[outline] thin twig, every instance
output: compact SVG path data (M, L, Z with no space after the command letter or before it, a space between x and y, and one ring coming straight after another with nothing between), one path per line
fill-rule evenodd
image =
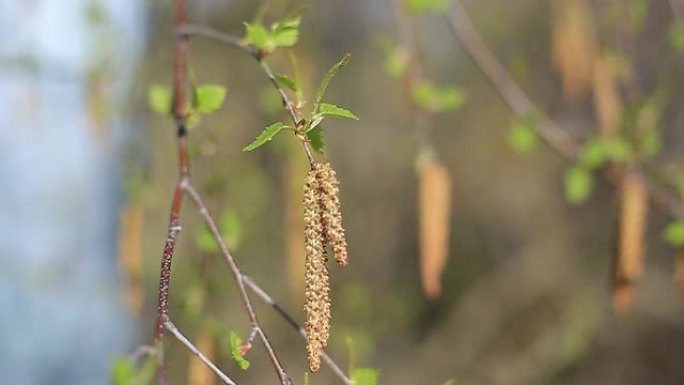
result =
M213 29L209 27L198 25L186 24L182 31L183 35L187 37L196 36L200 36L216 40L229 46L238 49L247 54L258 62L271 83L278 93L282 101L284 107L288 113L293 123L295 131L299 129L305 122L300 116L296 108L296 104L291 100L283 88L279 84L270 67L264 60L264 56L262 51L250 45L245 44L243 40L234 35ZM303 145L308 161L312 168L315 162L308 141L299 137Z
M270 306L289 324L296 330L306 342L307 338L305 329L280 305L252 279L243 274L242 279L246 286L253 292L263 301ZM323 350L323 360L340 379L347 385L354 385L354 383L328 354Z
M164 316L164 327L185 346L217 375L225 384L232 385L236 385L236 382L223 372L205 355L195 346L192 343L188 338L183 335L170 319L168 316Z
M291 385L292 381L284 369L270 341L261 327L242 279L242 274L233 257L223 239L214 219L203 200L191 183L184 184L184 190L197 206L200 214L209 228L217 243L224 258L228 264L238 287L240 296L251 324L251 327L256 330L283 385Z
M558 123L538 109L508 71L499 61L479 35L473 25L459 0L454 0L451 7L446 16L449 25L456 38L461 42L466 52L501 96L513 113L522 118L527 117L531 114L536 114L537 120L535 127L538 133L553 150L569 162L576 162L581 149L580 144L567 134ZM648 190L650 199L659 206L672 218L684 219L684 209L679 198L668 189L655 184L642 172L627 169L616 165L611 171L605 173L607 181L616 184L620 182L621 176L628 172L639 178Z
M187 42L185 38L179 34L187 20L185 0L175 0L175 22L176 34L174 74L173 78L174 104L173 112L176 124L176 129L178 148L179 170L179 180L176 186L172 202L167 236L162 255L158 296L157 316L155 326L155 347L163 353L164 320L168 313L168 303L172 261L176 242L180 228L179 217L183 199L183 186L189 178L190 171L187 143L186 116L186 98ZM166 385L165 367L163 360L163 354L160 354L157 364L156 381L160 385Z

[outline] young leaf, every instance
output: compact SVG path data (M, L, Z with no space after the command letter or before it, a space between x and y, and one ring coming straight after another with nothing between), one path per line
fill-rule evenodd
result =
M466 97L465 92L460 89L454 87L440 88L429 82L422 82L415 87L412 92L412 96L415 103L423 109L436 113L459 108L465 103Z
M632 146L630 142L624 138L615 138L617 139L606 140L604 146L605 144L606 153L608 157L611 161L620 163L629 160L632 155Z
M246 152L252 151L258 148L268 142L272 140L283 128L288 128L290 127L281 122L277 122L272 124L267 127L256 137L254 141L244 148L243 151Z
M250 362L242 355L241 350L243 343L242 339L234 332L232 330L230 333L230 344L231 356L233 360L236 364L239 367L243 370L247 370L250 366Z
M206 114L211 113L220 108L224 101L227 91L225 87L217 85L204 85L196 88L196 92L193 93L194 97L193 106L199 111Z
M160 115L168 115L172 113L172 108L173 100L172 93L169 88L157 85L152 85L148 91L148 102L151 109L156 113Z
M379 371L375 369L369 368L358 368L353 370L350 376L355 385L377 385L378 383Z
M275 45L279 47L289 47L293 46L297 43L299 34L299 27L301 19L301 16L294 16L296 17L287 18L279 22L273 24L271 28L272 33Z
M111 367L112 383L114 385L128 385L131 381L134 374L134 368L132 360L128 357L122 356L124 357L116 357L113 362Z
M237 214L231 210L226 210L221 214L220 221L220 227L221 234L229 248L236 249L240 246L243 238L243 233L242 224Z
M205 226L201 226L203 227L198 227L194 235L194 241L196 246L200 251L208 253L213 253L219 251L218 245L210 230Z
M283 74L274 74L275 78L277 82L285 86L292 91L296 93L296 91L297 93L299 88L297 82L293 79Z
M325 156L325 147L323 139L323 130L320 125L306 133L307 137L308 138L313 149L318 153Z
M515 151L520 154L526 154L533 150L537 142L537 136L531 124L533 124L527 120L516 120L509 132L508 139L509 143L514 150Z
M581 152L579 161L582 166L590 170L598 169L603 166L608 159L607 149L604 140L600 139L594 138L588 140L583 147Z
M346 109L332 104L326 103L320 103L318 112L322 115L327 116L332 116L351 119L358 120L358 117L350 111Z
M390 49L387 58L385 62L385 68L387 72L391 77L398 78L404 75L406 71L408 64L408 54L406 50L401 47L395 47Z
M592 176L589 171L581 167L576 166L567 171L565 177L565 196L568 203L575 205L582 204L590 196L593 190L594 182Z
M411 12L415 14L422 14L430 12L443 12L447 10L448 6L448 0L408 0L408 7Z
M316 95L315 104L319 105L326 91L329 84L332 79L339 71L341 69L348 64L351 59L351 54L346 54L341 60L331 67L323 78L321 82L318 87Z
M266 28L261 24L257 22L253 24L245 23L246 31L245 41L249 44L253 45L260 49L264 49L268 48L272 43L272 38L270 34Z
M679 248L684 247L684 221L678 220L680 221L674 221L669 223L665 229L663 233L663 238L667 244L673 247Z

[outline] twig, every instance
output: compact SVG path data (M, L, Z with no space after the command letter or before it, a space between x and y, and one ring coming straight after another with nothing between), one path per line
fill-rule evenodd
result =
M181 333L168 316L164 316L164 327L185 346L217 375L225 384L232 385L236 385L236 382L223 372L208 358Z
M453 5L446 15L447 21L456 38L460 41L467 53L487 79L496 89L513 113L522 118L526 117L535 112L538 119L535 127L538 133L553 150L569 162L575 162L580 154L580 145L562 129L560 125L537 109L531 100L492 52L478 34L459 0L453 0ZM684 209L679 198L668 189L655 184L646 177L642 172L629 170L624 167L615 166L605 174L608 181L615 184L621 180L621 176L628 172L633 174L641 180L648 190L650 199L659 206L672 218L684 219Z
M305 329L280 305L254 281L249 277L243 274L242 279L245 285L263 301L269 305L289 324L296 330L297 330L304 340L306 341L307 337ZM323 352L322 356L324 361L339 378L347 385L354 385L354 383L327 353Z
M240 296L242 300L253 330L256 330L283 385L291 385L292 381L284 369L270 341L261 327L242 279L242 274L227 246L224 241L213 217L199 194L190 182L184 185L184 190L197 206L200 214L209 228L219 246L221 253L228 264L238 287Z
M186 115L185 107L186 103L186 92L185 94L187 63L187 43L185 38L178 33L183 28L187 18L185 0L175 0L175 27L177 33L175 47L175 58L173 83L174 97L173 111L176 124L176 130L178 146L179 172L179 180L176 186L171 206L167 240L164 246L161 263L157 313L155 328L155 347L163 353L164 320L168 313L168 303L172 261L177 237L180 230L179 217L183 199L183 186L187 181L190 174L189 159L187 146ZM163 354L160 354L157 366L156 381L160 385L166 385L165 367L163 360Z
M270 67L264 60L264 53L260 50L250 45L244 43L244 41L237 36L216 30L209 27L197 25L188 24L182 29L182 34L187 37L196 36L200 36L216 40L225 44L231 47L236 48L247 54L258 62L271 83L278 93L282 101L284 107L288 113L294 125L295 130L301 127L305 122L299 115L295 103L292 102L285 91L277 81ZM315 163L310 147L307 140L300 138L310 165L312 168Z

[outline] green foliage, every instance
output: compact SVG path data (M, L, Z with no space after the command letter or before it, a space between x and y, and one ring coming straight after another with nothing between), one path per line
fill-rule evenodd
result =
M218 224L221 235L228 247L234 250L235 249L239 248L243 238L242 225L238 216L233 210L224 210L221 216ZM219 250L218 244L211 231L207 226L198 227L194 235L194 241L197 248L201 251L209 253L213 253Z
M219 251L218 245L213 235L209 229L205 225L197 228L194 235L194 241L195 245L200 251L208 253L213 253Z
M332 116L350 119L358 120L358 117L350 111L346 109L332 104L326 103L319 103L319 113L324 116Z
M508 134L508 139L509 143L514 150L516 152L520 154L526 154L532 151L535 147L538 140L537 135L532 122L531 119L518 119L513 124Z
M412 96L415 103L420 107L428 111L435 113L458 109L466 102L466 95L464 91L455 87L451 87L441 88L436 86L429 82L422 82L415 87L412 91Z
M367 368L357 368L352 370L350 376L353 382L357 385L378 385L379 372L377 369Z
M594 181L590 171L582 167L575 166L571 168L566 172L565 179L565 197L567 202L571 204L576 205L583 203L590 196L593 191L594 185Z
M290 127L281 122L277 122L268 126L256 137L254 141L244 148L243 151L246 152L252 151L260 147L270 141L284 128L288 128Z
M399 46L388 49L388 54L385 63L385 68L387 72L390 76L395 78L399 78L405 74L408 67L408 54L404 48Z
M672 48L678 52L684 52L684 24L680 23L674 23L670 28L668 34L669 42Z
M638 134L637 143L640 155L644 158L650 158L658 154L662 147L662 141L661 137L660 132L657 128L649 128Z
M452 378L453 379L449 379L445 381L442 385L456 385L456 383L454 379Z
M408 8L412 13L417 14L422 14L430 12L437 12L441 13L447 11L449 4L449 0L407 0L407 4Z
M173 98L171 90L167 87L165 87L158 85L152 85L148 90L148 103L151 109L156 113L163 116L170 115L172 112L173 102Z
M319 125L306 133L308 139L310 143L312 148L318 153L325 156L325 146L323 138L323 128Z
M235 332L231 331L230 334L230 346L231 356L236 365L243 370L247 370L251 364L242 354L243 341Z
M667 244L673 247L679 248L684 247L684 221L678 220L669 223L666 227L663 233L663 238Z
M316 93L315 104L314 110L316 110L318 105L322 100L328 87L330 82L334 77L342 68L348 64L351 59L351 54L345 54L344 57L330 68L321 81L319 85Z
M292 47L297 43L299 35L299 29L301 21L301 14L303 9L274 23L268 28L261 22L262 17L258 17L251 23L245 23L246 30L246 34L244 38L245 42L254 46L267 53L273 52L276 48L283 47Z
M585 143L580 154L579 164L590 170L598 169L603 166L608 159L608 156L604 140L597 138L592 138Z
M207 114L214 112L221 107L225 99L228 90L224 87L219 85L206 85L193 88L193 98L192 102L193 108L202 113Z
M299 88L299 87L296 81L286 75L282 74L276 74L274 75L276 80L279 84L283 85L289 89L294 92L298 92Z
M183 293L183 296L181 304L181 308L184 315L190 319L195 320L201 316L206 302L207 293L203 287L197 285L188 287ZM215 246L217 250L219 248Z
M140 367L136 368L133 361L130 357L116 357L111 365L112 385L148 385L154 377L156 370L156 354L151 354L142 364Z

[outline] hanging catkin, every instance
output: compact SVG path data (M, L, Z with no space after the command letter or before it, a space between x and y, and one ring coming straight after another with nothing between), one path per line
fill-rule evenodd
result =
M616 266L615 280L617 285L614 295L614 308L617 313L627 310L632 305L634 294L634 286L641 277L643 269L645 234L648 211L648 195L644 185L638 176L628 172L620 185L620 212L619 235L618 256Z
M448 258L451 204L451 180L447 170L444 166L434 161L429 162L421 166L419 170L419 227L420 249L420 264L421 280L424 292L427 297L433 299L438 297L441 293L441 277Z
M344 229L342 223L341 205L339 195L339 182L334 171L329 163L315 165L315 169L320 188L320 199L322 210L322 222L326 241L332 248L335 260L339 265L346 266L348 263L347 244Z
M322 222L322 208L320 202L320 188L317 176L319 168L315 167L307 176L304 188L304 224L306 260L305 265L305 314L306 318L305 327L308 341L307 350L310 370L315 373L320 367L321 356L323 348L328 344L331 314L330 309L330 302L329 273L327 267L327 258L325 248L325 240Z

